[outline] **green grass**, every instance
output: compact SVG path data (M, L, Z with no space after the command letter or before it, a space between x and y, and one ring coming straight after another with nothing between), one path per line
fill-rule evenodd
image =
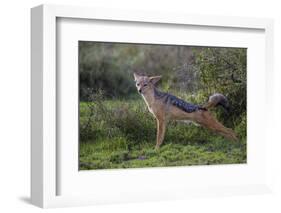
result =
M145 106L143 101L140 97L139 99L123 100L102 100L91 103L80 103L80 170L97 169L130 168L157 167L197 165L228 164L246 163L246 115L243 115L234 122L232 126L239 136L240 142L231 142L201 127L186 124L178 122L170 122L168 126L164 142L158 151L154 150L156 139L156 122ZM91 120L88 119L92 113Z

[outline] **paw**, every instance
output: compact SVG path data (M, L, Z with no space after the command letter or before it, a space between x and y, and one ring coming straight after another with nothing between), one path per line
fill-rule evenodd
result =
M156 144L155 149L157 152L160 148L160 146L158 145L157 146Z

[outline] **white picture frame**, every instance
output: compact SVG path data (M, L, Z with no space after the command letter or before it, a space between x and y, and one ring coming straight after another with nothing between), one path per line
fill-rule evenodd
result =
M150 200L180 199L188 197L261 193L270 192L271 184L270 162L266 151L260 153L263 157L264 165L256 169L257 174L262 174L262 178L257 178L258 182L253 180L253 184L249 184L250 180L243 182L232 182L207 186L200 186L200 183L193 183L193 187L182 185L164 185L168 187L160 191L159 189L165 182L159 184L153 191L148 193L129 190L112 192L108 189L98 189L95 195L85 193L75 194L58 194L58 186L64 180L59 177L61 168L58 164L59 155L57 143L58 136L57 127L57 115L58 100L57 89L60 83L57 78L57 22L59 18L70 19L109 21L137 23L150 23L160 27L165 26L169 27L178 26L196 26L217 29L226 29L230 32L234 30L255 30L263 32L264 49L264 61L261 76L265 76L265 79L259 78L259 82L264 82L265 86L260 88L264 102L261 106L261 110L273 102L269 91L272 86L273 72L273 21L269 19L264 19L233 17L223 17L196 15L164 13L156 13L145 11L128 11L107 9L66 6L42 5L31 9L31 39L32 43L31 50L32 61L31 65L32 81L32 100L31 107L32 113L31 126L31 200L33 204L44 208L55 207L98 204L100 203L135 202ZM185 167L177 169L173 168L161 169L151 169L145 171L140 169L127 171L129 176L142 178L142 173L149 175L161 176L176 172L180 174L185 171ZM267 130L271 129L270 118L265 115L261 119L266 130L262 134L264 140L259 147L269 147L270 143ZM120 171L100 173L99 178L110 180L111 176L117 178ZM198 167L199 173L194 172L194 180L199 176L202 169ZM87 179L94 178L94 174L87 174ZM225 170L232 171L235 167L230 167ZM250 94L253 104L256 99ZM175 174L168 177L175 180ZM208 172L217 168L210 167ZM121 197L119 193L124 193Z

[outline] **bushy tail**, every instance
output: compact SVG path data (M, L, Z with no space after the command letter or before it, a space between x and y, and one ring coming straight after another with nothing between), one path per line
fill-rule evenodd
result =
M219 93L214 93L216 94L211 95L208 100L206 104L203 105L204 108L208 109L218 106L222 106L228 113L230 109L228 100L227 99L225 96Z

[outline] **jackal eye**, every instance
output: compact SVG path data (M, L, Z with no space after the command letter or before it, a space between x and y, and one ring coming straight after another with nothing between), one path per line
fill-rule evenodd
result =
M135 85L140 86L140 84L138 83Z
M144 83L143 87L144 85L144 87L147 86L147 83Z

